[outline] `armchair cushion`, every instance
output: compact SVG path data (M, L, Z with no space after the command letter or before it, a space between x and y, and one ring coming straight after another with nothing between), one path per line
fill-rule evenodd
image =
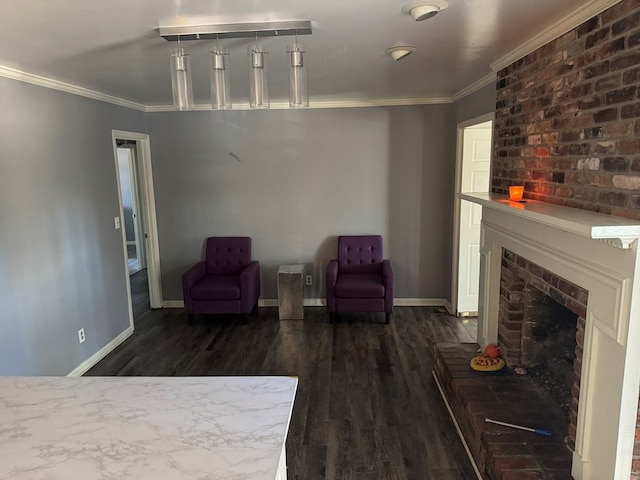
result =
M237 275L207 275L192 287L190 292L193 300L236 300L240 298L240 277Z
M335 287L335 296L341 298L381 298L385 296L385 287L382 281L382 276L379 274L343 274L338 277Z

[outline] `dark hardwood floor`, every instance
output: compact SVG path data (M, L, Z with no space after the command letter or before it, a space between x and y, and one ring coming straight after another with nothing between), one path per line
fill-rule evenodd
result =
M150 310L150 304L148 283L147 268L140 270L130 276L130 283L132 304L134 320L136 321Z
M475 475L440 396L432 375L435 342L475 342L475 319L458 319L430 307L397 307L390 325L384 325L384 315L364 314L339 315L335 324L329 324L325 308L305 308L305 320L278 321L277 308L261 308L248 325L233 316L211 317L198 316L193 326L187 326L187 317L182 309L151 310L135 322L135 334L88 372L87 375L188 376L193 375L298 375L299 383L287 443L289 479L360 479L471 480Z

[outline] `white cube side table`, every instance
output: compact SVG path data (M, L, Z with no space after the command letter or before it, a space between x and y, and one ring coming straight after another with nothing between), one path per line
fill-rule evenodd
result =
M290 319L304 319L304 314L303 302L304 298L304 286L303 282L304 270L304 265L281 265L278 270L278 296L279 320Z

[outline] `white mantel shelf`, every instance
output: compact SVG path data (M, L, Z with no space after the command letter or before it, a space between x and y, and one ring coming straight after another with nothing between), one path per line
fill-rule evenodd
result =
M627 248L640 237L640 221L607 215L528 199L521 203L510 201L506 196L490 193L460 193L459 198L499 211L520 217L592 239L597 239L620 248Z
M286 479L285 442L298 380L291 377L0 377L0 477L18 480L104 480L108 479L173 480L207 479L214 480L265 480Z

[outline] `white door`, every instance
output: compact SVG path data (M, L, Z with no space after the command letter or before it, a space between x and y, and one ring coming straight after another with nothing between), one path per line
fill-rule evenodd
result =
M478 310L479 272L480 258L480 229L482 214L482 207L477 204L460 199L459 247L458 256L458 273L457 312L459 316L470 315L476 315ZM490 173L492 121L463 129L461 182L460 193L483 192L489 192Z

